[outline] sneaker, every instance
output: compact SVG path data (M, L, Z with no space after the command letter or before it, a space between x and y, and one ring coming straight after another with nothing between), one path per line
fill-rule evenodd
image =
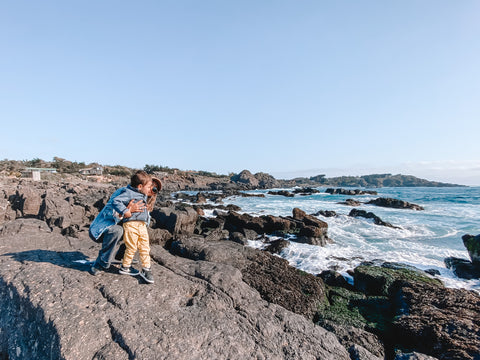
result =
M123 264L120 268L119 273L122 274L126 275L135 276L139 275L139 271L131 267L124 267Z
M140 273L140 275L147 283L152 284L154 283L154 281L152 273L150 269L146 269L144 267Z

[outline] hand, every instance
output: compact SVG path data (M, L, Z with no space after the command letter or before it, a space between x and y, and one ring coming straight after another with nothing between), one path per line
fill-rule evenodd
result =
M146 208L146 205L144 201L142 200L136 202L132 199L127 206L131 213L139 212L143 212Z

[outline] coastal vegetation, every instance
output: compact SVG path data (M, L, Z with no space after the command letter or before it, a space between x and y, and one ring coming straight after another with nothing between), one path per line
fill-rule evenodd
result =
M203 170L182 170L166 166L151 164L146 164L143 168L147 173L165 176L174 175L195 178L201 178L206 182L211 179L210 183L231 181L243 184L247 188L259 188L321 186L350 187L375 188L382 187L457 187L463 185L431 181L410 175L393 174L375 174L360 176L344 176L328 178L323 174L307 178L283 179L276 179L272 176L262 172L253 174L246 169L237 174L231 173L227 175ZM101 166L103 174L120 177L129 177L136 169L121 165L104 165L97 163L90 163L71 161L55 156L51 162L36 158L29 160L0 160L0 174L20 177L23 169L28 168L55 168L57 173L75 175L80 176L80 170ZM190 190L197 187L189 186ZM193 182L199 184L198 180Z

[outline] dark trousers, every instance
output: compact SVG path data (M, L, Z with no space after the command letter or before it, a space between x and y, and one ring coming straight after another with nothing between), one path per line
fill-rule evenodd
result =
M109 268L119 248L121 242L123 238L123 225L112 225L101 235L102 245L97 258L95 264L107 269Z

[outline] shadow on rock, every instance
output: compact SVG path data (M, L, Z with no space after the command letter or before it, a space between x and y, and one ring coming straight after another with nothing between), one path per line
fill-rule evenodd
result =
M35 249L37 250L30 250L13 253L6 253L1 256L8 256L17 261L23 263L30 261L41 263L50 263L61 267L83 271L88 271L88 270L92 263L86 255L78 251L60 252L49 250Z
M17 289L0 279L0 354L0 359L9 359L8 354L16 354L16 358L31 359L64 359L60 354L60 346L59 335L55 328L54 324L45 320L44 312L42 308L32 305L28 298L18 293Z

